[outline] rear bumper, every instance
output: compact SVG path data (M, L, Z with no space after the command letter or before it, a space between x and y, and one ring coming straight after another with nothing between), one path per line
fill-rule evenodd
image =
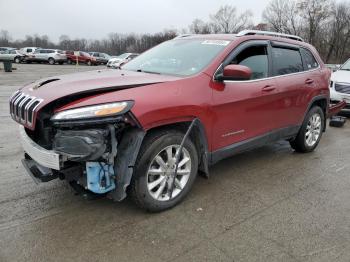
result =
M46 150L48 149L43 148L34 142L27 134L24 127L20 125L19 128L20 138L24 151L35 161L42 166L49 168L55 169L56 170L60 170L61 168L62 158L63 157L51 150Z

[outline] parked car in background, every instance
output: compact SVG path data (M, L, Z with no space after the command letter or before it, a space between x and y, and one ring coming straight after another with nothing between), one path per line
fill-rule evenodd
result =
M0 59L8 60L12 61L16 63L19 63L25 60L26 55L25 55L18 50L16 49L11 49L4 51L0 52Z
M133 59L139 55L140 54L134 53L125 53L115 58L112 58L108 61L107 66L108 67L114 68L118 68L125 64L129 61Z
M108 62L111 58L111 56L105 53L97 52L89 52L89 54L95 58L96 58L97 63L100 64L104 64L104 65L108 63Z
M342 65L336 64L325 64L325 66L331 70L333 72L337 71L340 67Z
M29 54L33 53L38 49L40 48L37 47L24 47L20 49L20 52L24 54Z
M91 56L89 53L81 51L66 51L65 53L67 57L67 63L69 64L84 63L88 65L97 65L97 61L95 57Z
M13 50L17 48L7 47L0 47L0 53L8 50Z
M347 105L346 106L343 110L346 111L350 111L350 59L348 59L337 71L332 73L330 85L330 98L332 103L336 103L340 101L345 101Z
M62 64L67 61L67 58L64 52L60 50L54 49L37 49L32 53L27 55L26 58L26 62L37 62L39 63L46 62L52 65L56 63L61 64Z
M73 187L104 195L116 201L122 201L128 192L138 206L151 211L161 211L175 206L190 192L199 170L209 176L209 166L220 160L253 148L267 145L279 140L287 140L295 151L305 153L315 151L326 128L326 117L343 107L344 102L329 109L329 81L331 72L324 65L315 48L297 36L249 30L237 34L199 35L180 37L162 43L122 66L119 71L103 70L44 78L21 88L10 97L10 115L20 126L20 137L25 153L23 163L28 173L38 182L46 182L56 178L66 179Z

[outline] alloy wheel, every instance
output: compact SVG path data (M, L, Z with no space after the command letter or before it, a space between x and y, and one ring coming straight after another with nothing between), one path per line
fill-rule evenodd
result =
M322 120L320 115L318 114L320 113L314 113L310 118L306 128L305 137L306 144L310 147L314 146L318 140L320 136L321 132L322 124Z
M147 172L147 185L148 191L152 197L156 200L161 201L167 201L174 198L180 194L186 185L190 177L191 171L191 158L189 153L187 149L183 148L179 158L179 162L178 167L177 174L174 181L174 186L172 194L170 193L173 182L173 175L175 171L176 165L176 161L175 156L179 149L180 145L170 145L160 151L152 160Z

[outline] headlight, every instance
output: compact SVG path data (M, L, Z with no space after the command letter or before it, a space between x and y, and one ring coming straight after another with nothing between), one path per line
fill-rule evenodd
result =
M56 113L51 119L55 121L66 120L80 119L95 118L113 116L117 115L122 114L130 110L133 105L133 101L122 101L124 102L119 102L89 106L73 109L71 109Z

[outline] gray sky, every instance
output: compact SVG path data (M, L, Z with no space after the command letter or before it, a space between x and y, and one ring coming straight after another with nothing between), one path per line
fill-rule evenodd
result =
M100 39L107 36L111 32L128 33L132 32L137 33L152 33L161 31L164 29L178 29L187 28L190 23L196 18L207 20L210 14L216 12L221 5L228 4L236 6L239 11L243 11L249 8L254 14L254 20L256 23L260 22L262 11L270 0L150 0L140 0L136 1L126 0L0 0L0 29L8 30L14 39L24 38L26 34L31 34L48 35L52 41L57 41L59 36L63 34L69 35L71 38L82 37L90 39Z

